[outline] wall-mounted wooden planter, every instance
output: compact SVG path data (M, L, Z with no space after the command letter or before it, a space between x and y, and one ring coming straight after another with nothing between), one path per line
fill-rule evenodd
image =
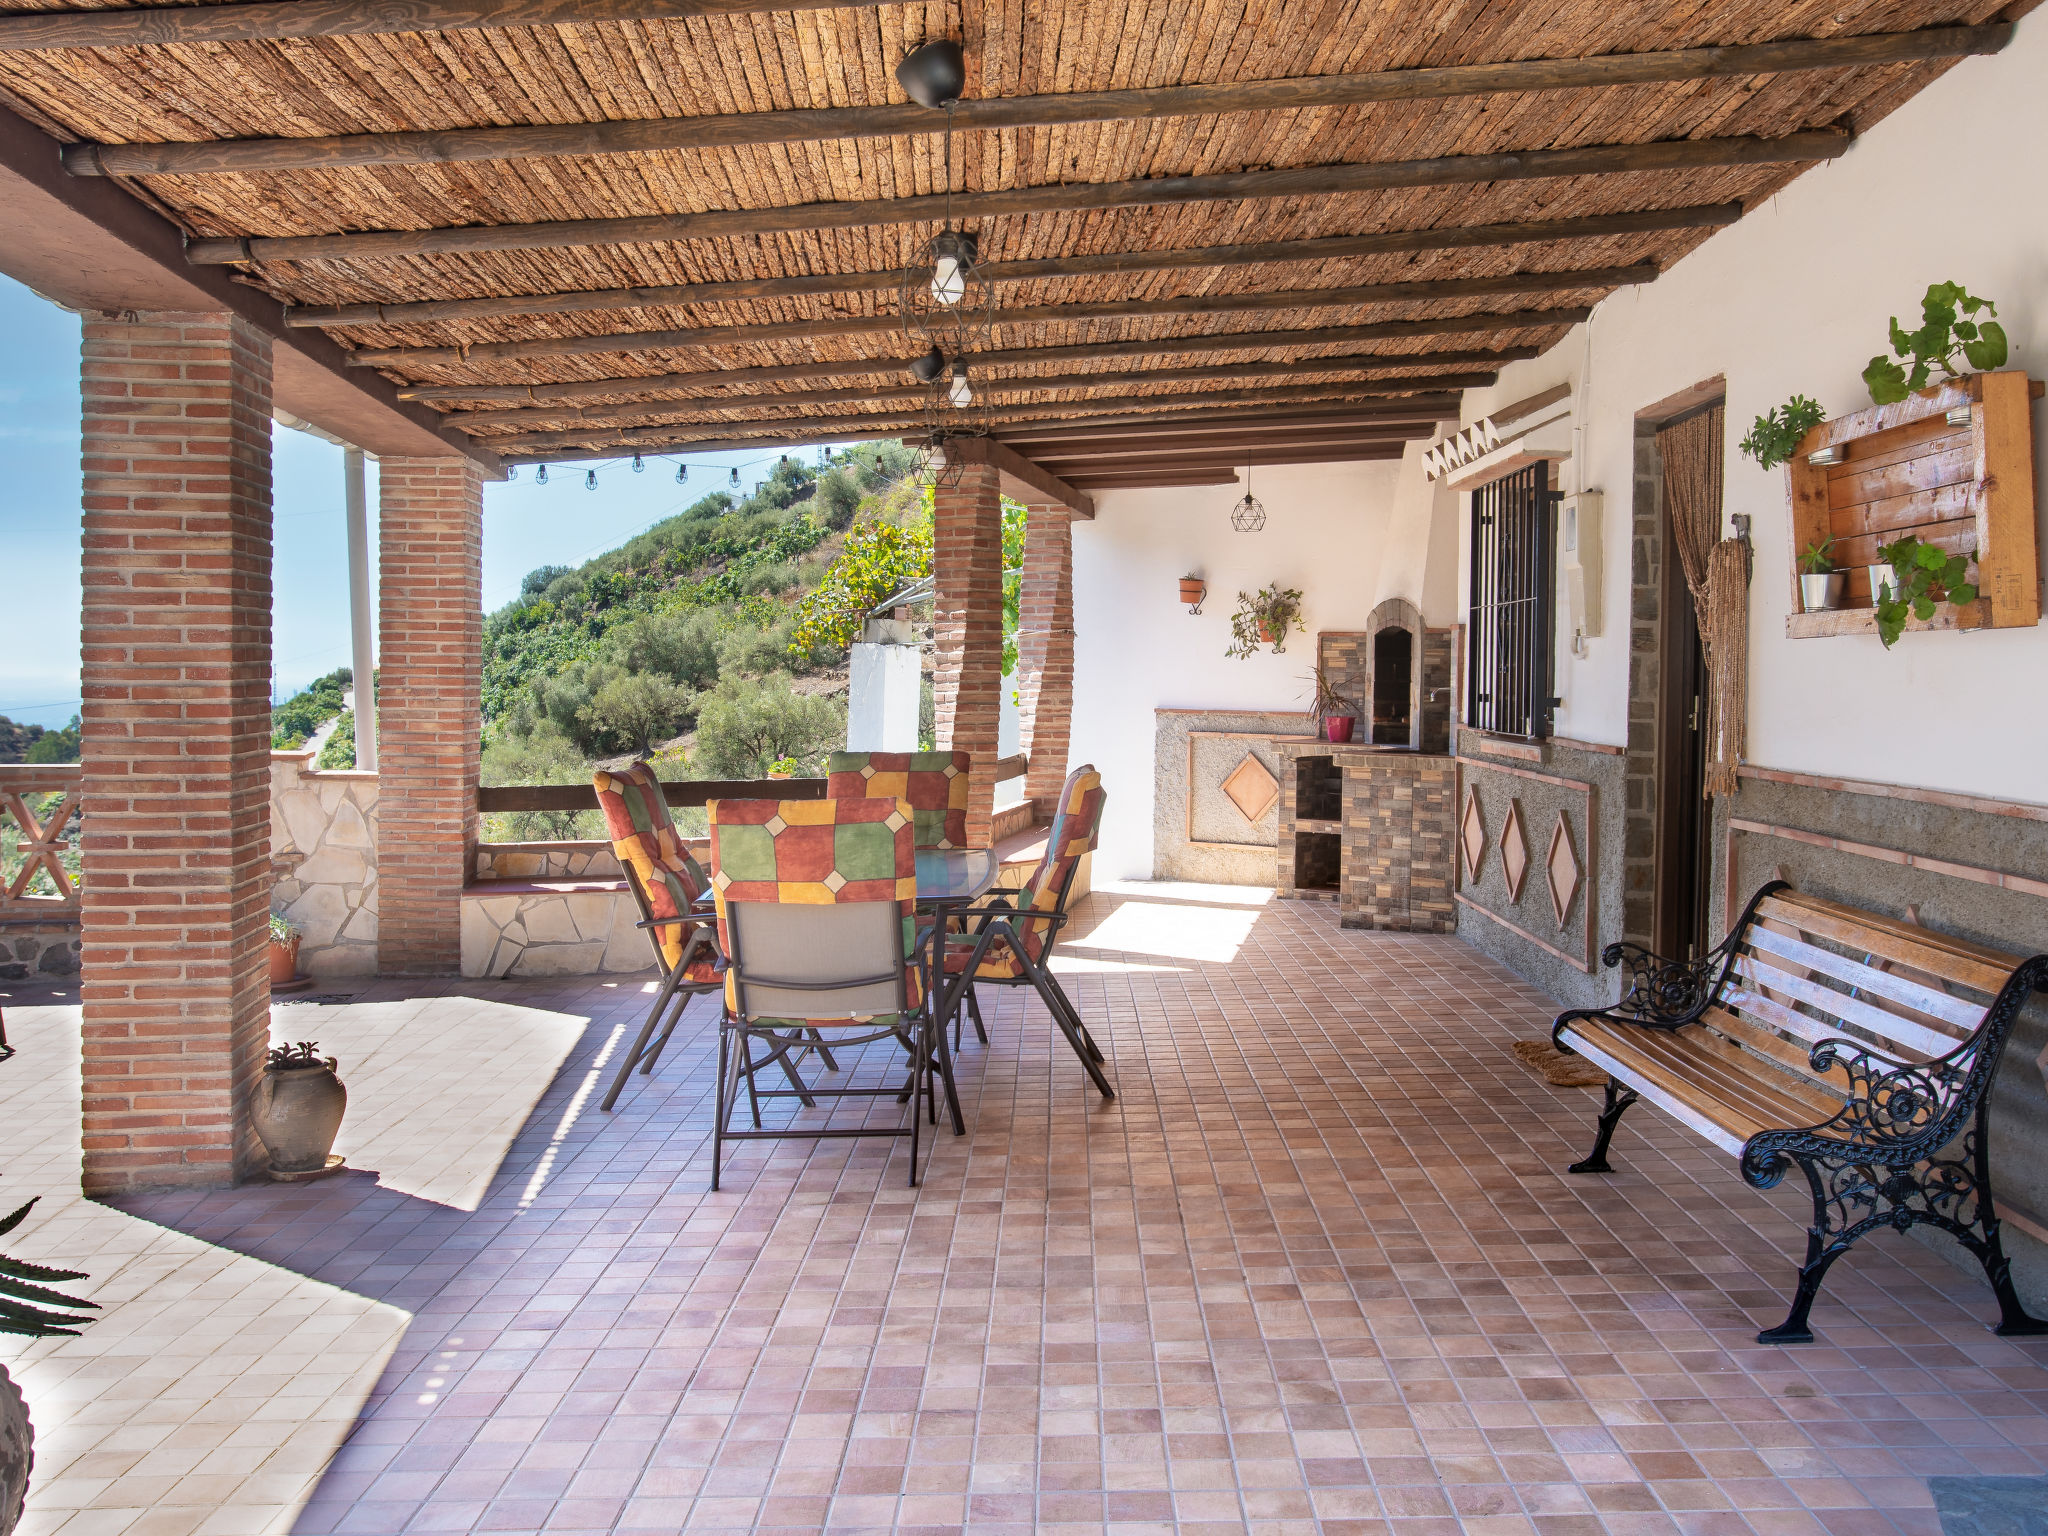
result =
M1979 600L1968 605L1943 605L1931 622L1908 618L1907 630L2030 627L2040 620L2031 403L2044 389L2015 370L1973 375L1922 391L1903 402L1875 407L1820 424L1803 439L1788 469L1792 539L1792 606L1786 633L1794 639L1876 631L1867 566L1877 561L1877 548L1909 532L1952 553L1976 552ZM1833 536L1835 562L1849 573L1844 608L1823 612L1800 612L1796 558L1800 550Z

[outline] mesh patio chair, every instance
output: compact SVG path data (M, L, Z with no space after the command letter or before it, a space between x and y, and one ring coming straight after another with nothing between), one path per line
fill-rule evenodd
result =
M718 1189L723 1144L731 1140L911 1136L910 1184L919 1183L920 1124L938 1119L935 1081L943 1081L955 1134L964 1134L947 1048L927 1005L929 954L915 922L916 859L910 806L896 799L712 801L710 809L713 875L720 936L727 959L713 1142L712 1189ZM911 1058L908 1087L807 1086L796 1079L795 1064L805 1049L826 1036L842 1048L891 1039ZM814 1098L908 1098L908 1125L762 1125L762 1100L796 1097L810 1107ZM772 1061L794 1079L789 1089L762 1089L756 1077ZM753 1129L731 1128L744 1091Z
M828 799L901 799L909 803L913 818L915 847L927 849L956 849L965 848L971 754L953 751L906 753L854 752L833 752L826 760Z
M710 888L710 880L675 830L659 780L650 765L642 760L622 769L593 771L593 785L612 845L642 918L637 926L647 933L661 980L653 1005L600 1106L610 1111L637 1063L643 1075L650 1073L692 997L722 990L725 962L710 915L692 908Z
M964 915L966 931L947 935L942 959L946 977L967 979L953 1005L951 1021L957 1044L963 1007L982 1042L988 1040L975 991L980 985L1029 986L1035 989L1104 1098L1114 1098L1114 1091L1100 1067L1104 1059L1080 1015L1051 970L1049 962L1059 931L1068 920L1067 903L1080 860L1095 846L1105 796L1100 777L1091 764L1074 769L1063 787L1039 867L1018 892L996 892Z

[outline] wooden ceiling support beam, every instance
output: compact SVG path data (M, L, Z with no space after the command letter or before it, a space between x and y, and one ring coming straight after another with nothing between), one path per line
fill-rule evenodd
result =
M609 352L676 352L698 347L703 350L814 338L828 329L801 321L771 326L731 326L662 332L634 332L625 336L542 336L526 342L480 342L474 346L419 346L415 348L367 348L347 355L357 369L411 369L415 367L455 367L480 362L537 356L603 356ZM1418 336L1456 336L1477 330L1547 330L1553 326L1576 326L1592 311L1585 304L1554 309L1488 309L1467 315L1443 315L1434 319L1387 319L1362 326L1336 326L1321 332L1289 332L1295 336L1323 334L1335 342L1368 342ZM909 359L880 363L874 371L907 372ZM1189 338L1164 338L1159 342L1141 342L1141 346L1171 347ZM1124 319L1155 319L1175 311L1157 311L1143 315L1115 315ZM885 334L901 334L901 322L890 315ZM1093 351L1098 357L1116 356L1107 343ZM1254 305L1271 296L1252 293L1244 298ZM1207 309L1199 313L1238 313L1232 309ZM1263 336L1269 332L1232 332L1238 336ZM1245 340L1247 350L1267 343ZM1263 307L1254 307L1246 313L1266 313Z
M1851 146L1854 137L1837 129L1816 129L1773 138L1736 136L1311 166L1216 175L1165 177L1110 183L1070 183L859 201L612 218L273 237L202 238L191 241L185 254L195 264L395 258L437 254L558 249L619 244L659 244L686 240L1065 212L1301 197L1314 198L1414 187L1812 162L1837 158Z
M1393 231L1376 234L1175 250L1105 253L987 264L980 270L989 281L1001 283L1172 270L1195 270L1299 262L1330 262L1409 252L1556 242L1728 226L1742 216L1739 202L1544 221ZM861 292L895 292L903 281L900 269L876 272L835 273L655 286L404 302L291 306L287 323L299 327L410 325L520 315L549 315Z
M867 431L813 432L802 421L784 424L786 429L753 436L738 435L719 439L677 439L658 433L630 435L613 442L595 443L587 441L598 434L582 434L577 440L554 447L518 448L498 457L498 462L510 466L544 463L549 464L626 459L637 453L684 457L692 455L760 450L764 452L810 447L897 440L921 443L925 437L921 423Z
M1135 413L1095 417L1082 416L1037 427L996 425L993 434L1033 455L1056 449L1061 445L1145 435L1161 437L1196 437L1217 424L1229 424L1239 433L1401 420L1433 422L1452 419L1458 407L1454 399L1436 407L1417 410L1408 416L1370 415L1352 408L1348 402L1309 402L1263 410L1226 412L1205 408L1154 415Z
M992 312L993 325L1072 324L1090 321L1348 308L1397 303L1434 303L1453 299L1612 289L1653 281L1659 271L1651 262L1623 266L1326 288L1188 295L1156 300L1118 300L1020 307ZM406 368L509 358L581 356L690 347L758 345L762 342L820 337L901 335L904 321L894 314L593 335L542 337L438 347L361 349L352 354L358 366Z
M1356 440L1271 450L1261 449L1188 458L1158 457L1096 467L1047 462L1050 469L1072 484L1092 486L1109 479L1126 479L1152 475L1167 477L1188 473L1227 473L1237 468L1306 463L1326 463L1400 459L1407 445L1401 440Z
M398 392L401 399L425 402L457 400L534 403L624 395L727 388L733 385L902 373L901 358L823 361L699 372L630 376L538 385L461 384L406 387ZM1056 366L1068 362L1098 362L1106 359L1322 344L1297 338L1323 335L1318 332L1264 332L1256 342L1240 343L1231 336L1212 335L1129 343L1037 349L1014 349L982 354L978 364L984 371L1010 367ZM1494 350L1451 350L1427 353L1357 354L1356 369L1378 371L1471 364L1492 368L1538 356L1538 348L1524 346ZM1286 371L1292 363L1261 360L1245 365ZM1384 380L1391 389L1407 386L1411 379ZM1328 360L1321 357L1298 360L1307 365Z
M0 52L186 45L409 32L430 33L475 29L677 20L705 16L763 15L806 10L871 8L872 0L709 0L375 0L272 0L268 3L150 6L11 14L0 20Z
M442 418L445 426L463 428L555 422L594 425L630 425L652 413L669 413L692 406L718 410L922 401L931 387L909 383L904 386L692 397L664 402L620 403L589 407L570 403L452 412ZM1307 364L1258 364L980 380L974 387L982 395L1058 390L1119 388L1158 383L1268 378L1277 379L1357 371L1372 364L1342 357L1309 360ZM1390 381L1352 380L1346 384L1347 393L1385 396L1487 387L1498 378L1494 372L1466 372Z
M990 437L950 437L934 449L948 463L973 463L994 466L1001 474L1003 493L1028 504L1055 504L1065 506L1074 517L1091 521L1096 514L1092 498L1051 472Z
M1996 53L2011 39L2012 26L1996 23L1742 45L1254 81L963 100L952 110L954 128L965 131L1172 118L1242 112L1337 108L1544 90L1583 89L1861 67ZM78 144L64 151L65 168L79 175L194 175L619 154L882 138L942 132L944 115L910 103L603 122L143 144ZM232 25L257 13L284 13L304 27L321 13L346 12L350 31L447 30L422 24L393 27L388 18L408 7L351 5L335 0L299 0L289 5L224 5L188 10L74 12L0 18L0 47L110 46L102 43L24 43L15 39L134 30L145 16L158 28ZM634 10L628 0L526 0L496 9L478 1L412 0L410 11L473 15ZM667 7L681 14L822 8L841 0L770 4L728 0L726 4ZM537 19L475 20L472 25L546 24ZM578 14L558 18L577 22L641 17ZM242 36L331 35L312 31L257 33ZM161 35L137 41L182 41Z

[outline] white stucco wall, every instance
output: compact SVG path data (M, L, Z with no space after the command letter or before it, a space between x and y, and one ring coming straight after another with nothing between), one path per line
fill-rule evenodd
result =
M1761 471L1736 450L1755 415L1803 392L1834 416L1869 405L1860 370L1886 343L1889 316L1917 325L1920 296L1930 282L1952 279L1995 301L2013 346L2010 365L2048 376L2048 203L2036 191L2044 176L2031 147L2048 140L2048 12L2024 21L2003 54L1967 60L1864 136L1843 159L1811 169L1774 200L1712 238L1650 285L1621 291L1600 304L1591 322L1539 359L1507 367L1496 387L1467 395L1467 421L1561 380L1584 381L1582 460L1564 467L1563 488L1598 487L1605 493L1605 632L1580 660L1559 644L1557 734L1615 744L1625 741L1632 441L1635 413L1704 379L1726 377L1726 511L1751 514L1757 558L1751 596L1749 760L1764 766L2048 802L2048 714L2015 706L2048 670L2048 630L1909 634L1888 654L1874 636L1789 640L1784 630L1791 603L1785 471ZM2036 485L2048 490L2048 414L2036 403Z
M1154 711L1158 709L1293 710L1306 708L1316 631L1360 628L1377 602L1392 594L1422 603L1429 529L1419 523L1415 497L1403 498L1401 518L1395 511L1403 464L1386 461L1254 469L1251 488L1267 510L1267 526L1255 535L1232 530L1229 510L1244 493L1244 484L1099 492L1095 520L1074 524L1076 667L1072 761L1096 763L1109 796L1096 871L1107 879L1144 878L1152 873ZM1248 661L1225 657L1236 596L1274 582L1303 591L1303 625L1278 656L1265 649ZM1201 616L1191 616L1176 595L1180 576L1201 575L1210 588ZM1388 549L1401 548L1400 576L1383 579Z

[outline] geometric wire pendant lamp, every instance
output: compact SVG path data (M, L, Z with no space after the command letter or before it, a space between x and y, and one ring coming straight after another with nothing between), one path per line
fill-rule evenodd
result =
M1266 516L1264 507L1251 493L1251 468L1246 466L1246 494L1233 508L1231 516L1232 528L1241 533L1259 532L1265 526Z

